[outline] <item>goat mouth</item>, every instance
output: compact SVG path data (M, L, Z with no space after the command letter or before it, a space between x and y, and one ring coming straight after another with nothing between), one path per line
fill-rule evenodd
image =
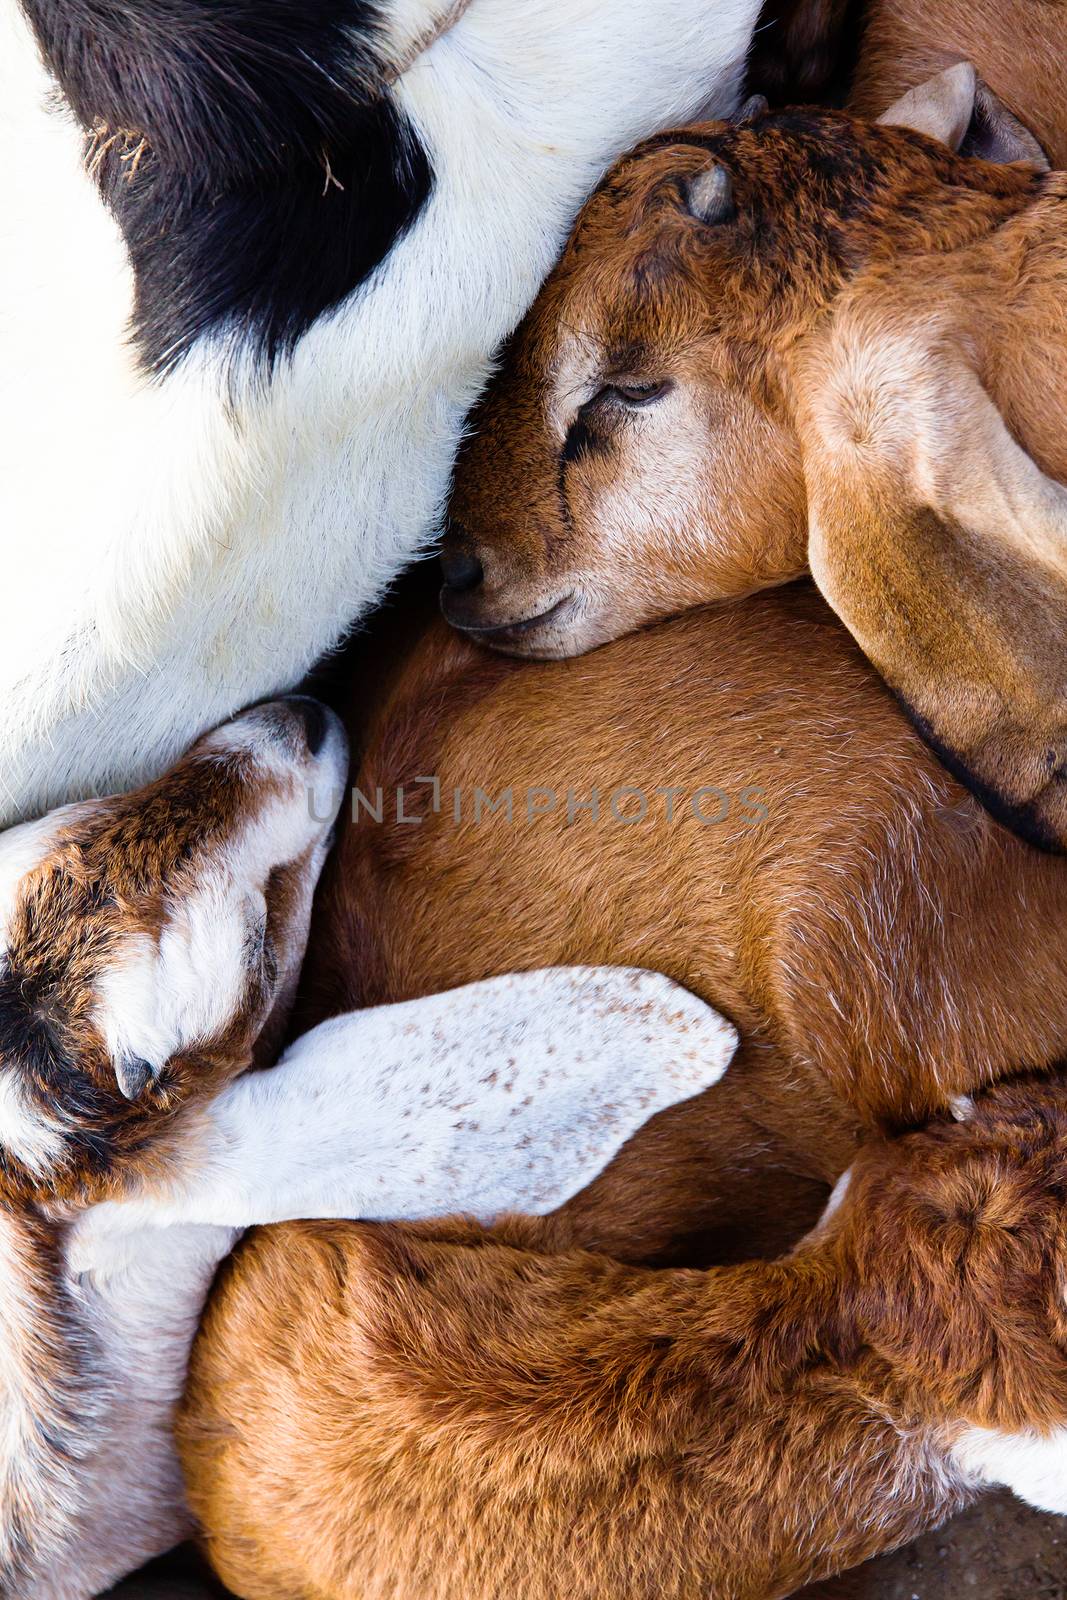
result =
M467 623L453 622L452 625L475 642L495 648L506 649L545 629L557 626L568 618L576 607L576 594L569 593L541 612L506 624Z

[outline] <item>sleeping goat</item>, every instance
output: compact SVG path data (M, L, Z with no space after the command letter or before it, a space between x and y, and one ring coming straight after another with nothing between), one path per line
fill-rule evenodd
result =
M306 941L311 897L327 848L333 811L306 803L309 786L339 794L347 757L339 724L312 700L293 698L257 707L199 742L170 772L135 794L72 806L0 837L0 1595L21 1600L85 1600L191 1532L171 1427L201 1309L217 1268L245 1225L312 1216L437 1217L461 1206L487 1218L510 1206L545 1212L586 1184L650 1113L717 1080L734 1050L734 1031L702 1002L654 974L613 969L527 972L407 1004L337 1018L302 1038L271 1071L244 1071L273 1059Z
M578 206L610 160L645 132L704 107L718 116L735 106L759 0L647 0L643 5L449 0L255 0L183 0L166 8L149 0L2 0L0 97L18 158L5 173L1 210L17 249L5 250L0 302L8 310L0 368L15 375L0 422L8 566L0 600L0 826L70 799L130 786L160 772L195 736L249 702L290 686L369 608L432 532L464 416L486 376L492 351L520 317L552 263Z

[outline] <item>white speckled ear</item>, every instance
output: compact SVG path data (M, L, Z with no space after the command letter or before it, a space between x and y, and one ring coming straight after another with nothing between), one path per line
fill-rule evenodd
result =
M359 1147L347 1139L347 1161L356 1160L364 1176L363 1216L411 1219L459 1210L487 1219L504 1210L547 1213L584 1187L652 1114L717 1082L738 1044L734 1029L706 1004L660 975L636 969L551 969L503 977L424 999L333 1020L297 1043L286 1061L300 1071L331 1057L349 1093L363 1094Z
M706 1004L659 974L624 968L559 968L497 978L443 994L332 1019L296 1042L276 1068L232 1083L203 1113L204 1123L175 1148L177 1170L167 1190L96 1209L94 1227L195 1222L238 1227L301 1218L417 1219L462 1212L488 1220L505 1210L547 1213L584 1187L651 1115L716 1083L738 1044L735 1029Z

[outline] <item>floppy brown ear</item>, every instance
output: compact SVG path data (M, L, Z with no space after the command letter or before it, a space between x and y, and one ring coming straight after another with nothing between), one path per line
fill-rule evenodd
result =
M1048 170L1050 164L1039 142L978 76L974 67L968 61L958 61L937 75L907 92L878 118L879 123L912 128L946 144L953 151L997 163L1025 162L1039 170Z
M809 503L809 556L812 573L824 595L949 769L1008 827L1041 847L1067 851L1067 487L1045 475L1014 439L961 352L909 333L890 337L853 317L835 325L807 358L800 379L799 425Z

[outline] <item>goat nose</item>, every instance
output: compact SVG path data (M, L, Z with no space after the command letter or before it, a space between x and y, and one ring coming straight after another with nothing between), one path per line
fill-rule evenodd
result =
M440 559L443 578L447 587L456 591L468 591L478 586L484 580L484 570L481 560L473 554L463 549L447 548L442 551Z

